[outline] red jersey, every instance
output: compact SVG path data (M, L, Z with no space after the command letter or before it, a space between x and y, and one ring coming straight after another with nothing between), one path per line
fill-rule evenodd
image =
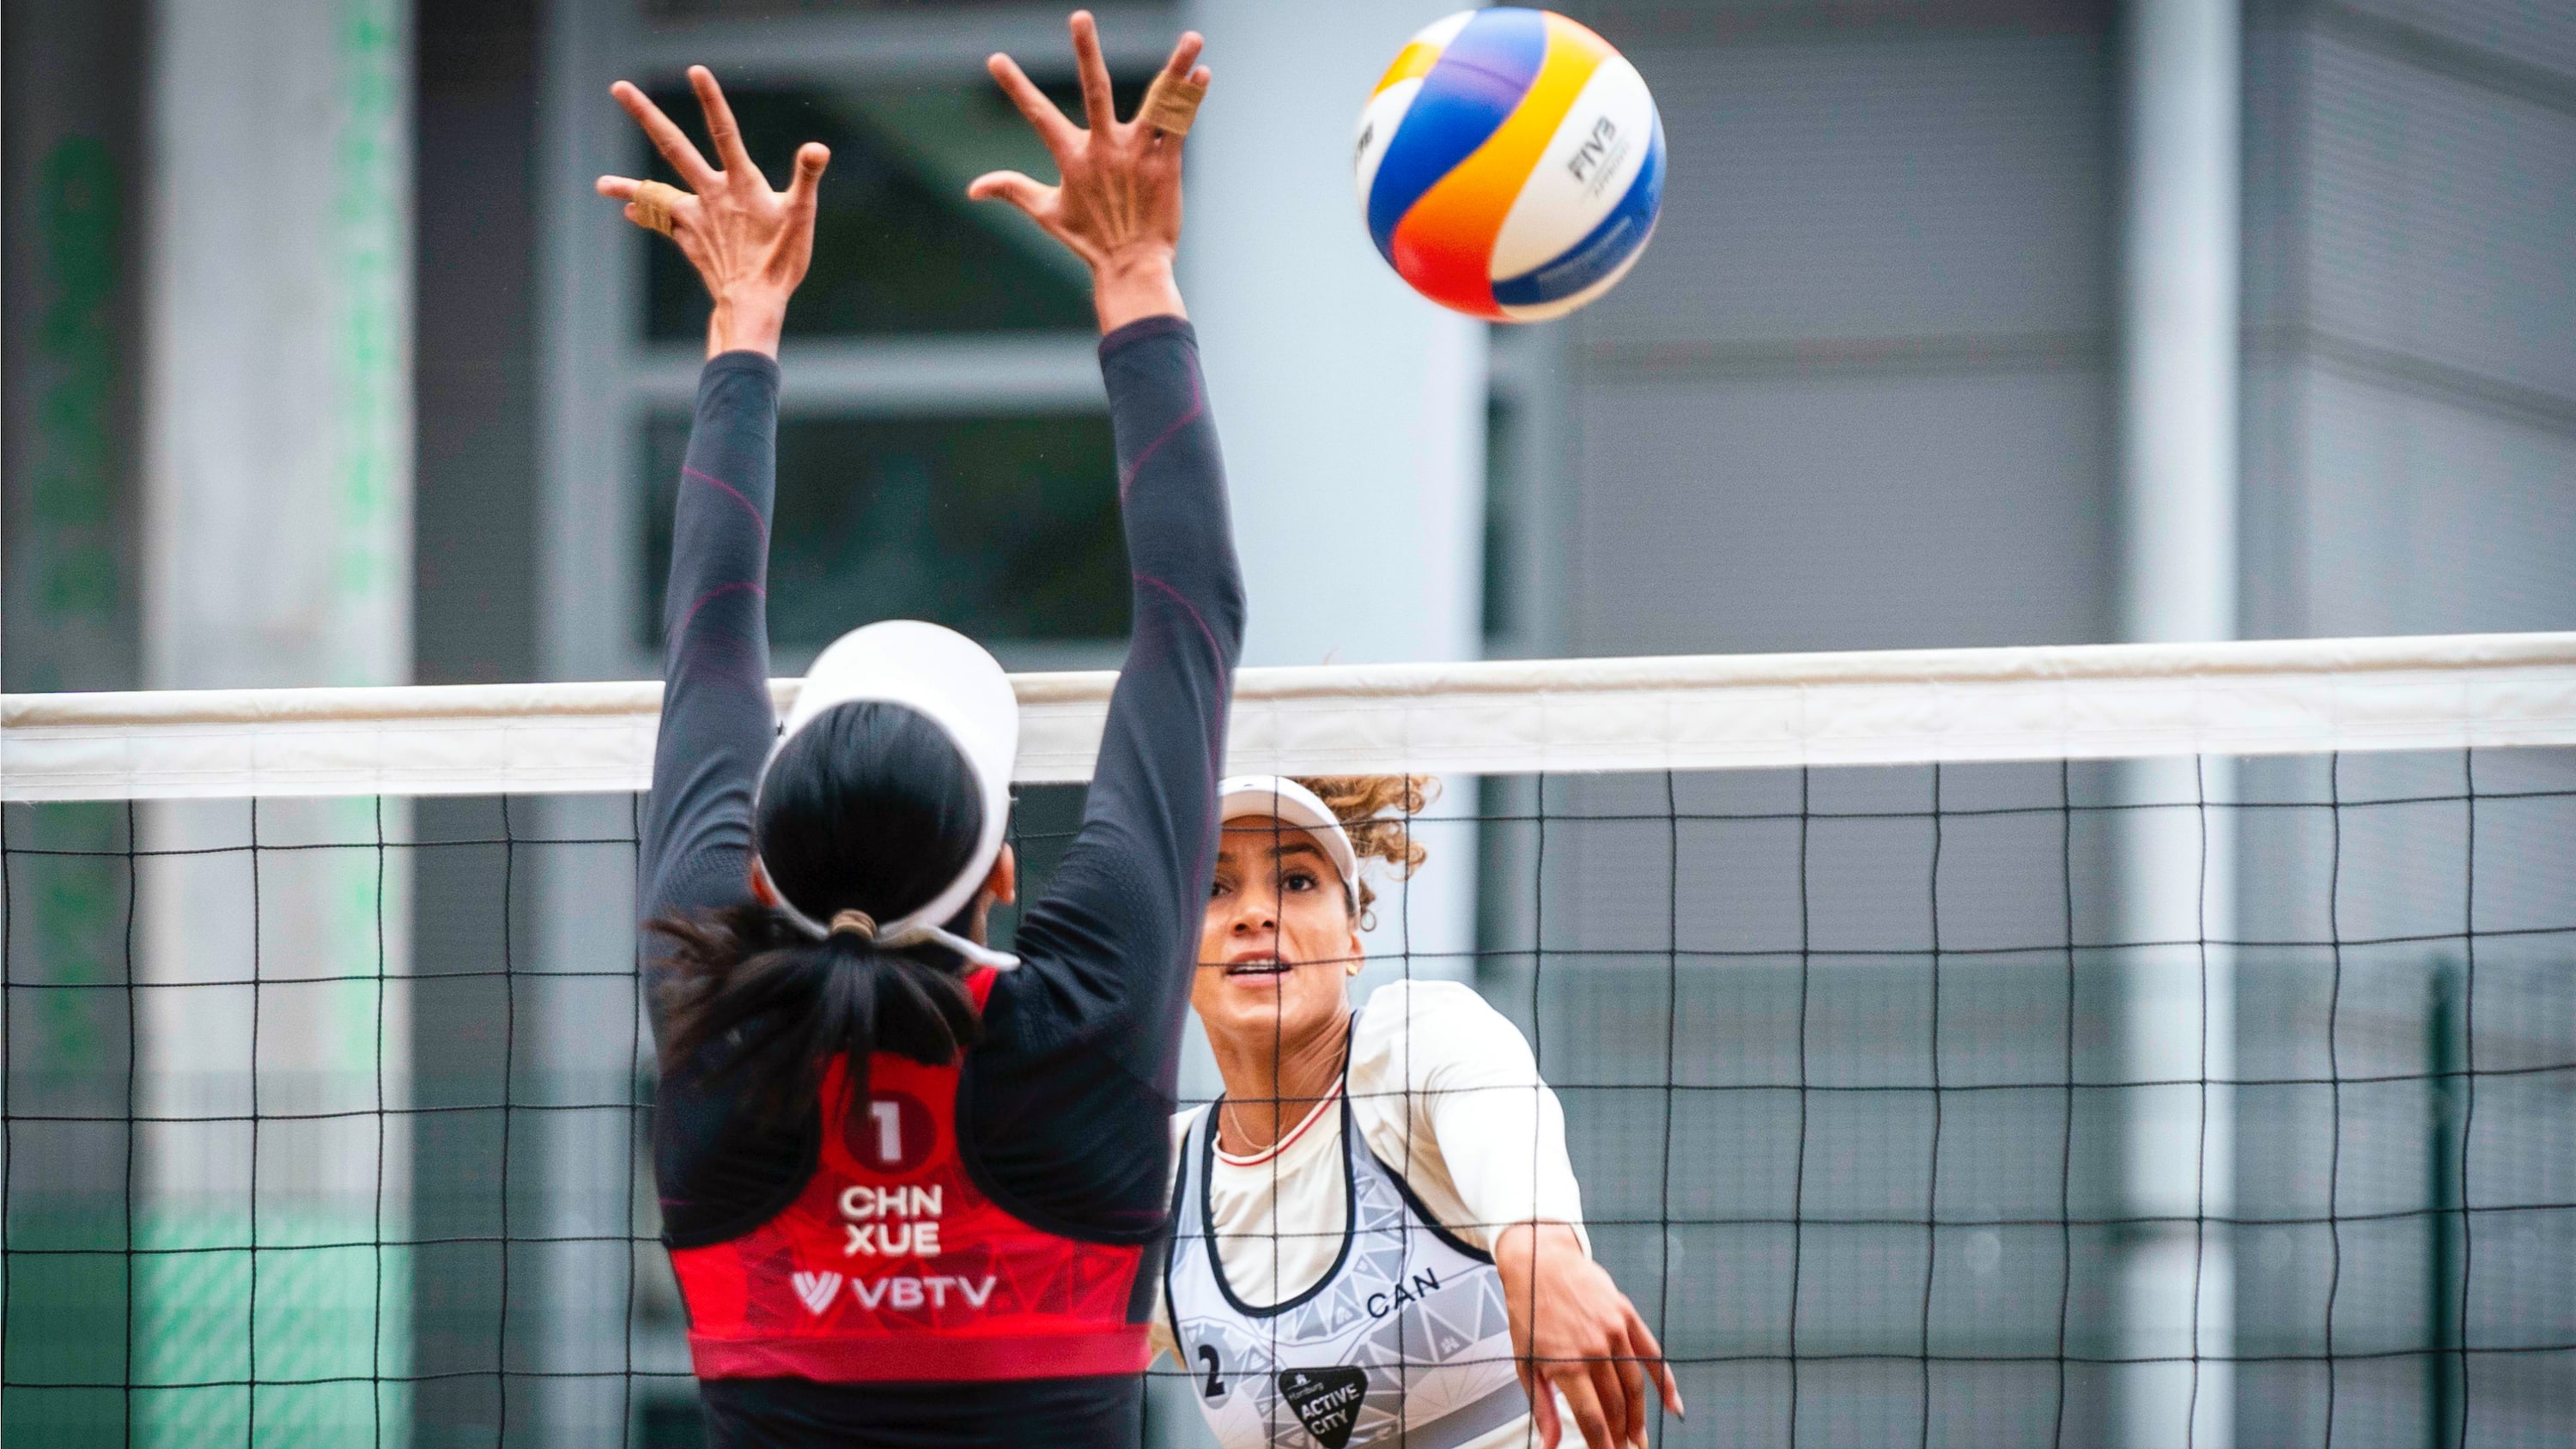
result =
M821 1090L822 1139L815 1173L793 1203L752 1232L722 1243L671 1251L688 1314L695 1373L700 1378L791 1377L832 1382L1001 1380L1141 1373L1149 1360L1145 1327L1128 1319L1143 1248L1084 1243L1029 1226L989 1200L965 1171L954 1125L962 1066L929 1067L881 1052L870 1059L868 1094L855 1113L848 1108L846 1059L831 1063ZM985 968L968 978L979 1011L995 976Z

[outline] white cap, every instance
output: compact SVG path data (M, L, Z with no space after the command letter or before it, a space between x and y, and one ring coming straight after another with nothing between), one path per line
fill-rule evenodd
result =
M977 781L983 805L981 835L957 878L919 910L877 927L875 943L896 948L936 941L976 964L1010 970L1019 959L955 935L943 928L979 890L998 856L1006 834L1019 727L1017 698L1002 667L986 650L956 631L925 622L902 620L872 624L846 633L820 653L807 673L770 758L773 762L790 738L826 711L845 703L879 701L902 705L927 717L951 738ZM792 923L819 939L829 932L783 898L779 906Z
M1311 791L1291 779L1270 775L1230 777L1220 782L1218 793L1219 823L1250 817L1271 818L1311 833L1325 850L1350 890L1356 894L1359 883L1359 860L1345 828L1327 805Z

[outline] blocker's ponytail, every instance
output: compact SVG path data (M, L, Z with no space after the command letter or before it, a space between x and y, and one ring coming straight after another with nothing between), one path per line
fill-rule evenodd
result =
M661 992L665 1068L694 1066L739 1087L754 1110L774 1117L812 1101L832 1057L847 1054L852 1099L865 1089L867 1057L880 1050L931 1065L946 1064L981 1037L980 1020L956 957L933 944L894 949L878 945L870 930L841 929L817 940L775 908L749 901L689 918L661 917L651 927L671 945ZM855 911L874 921L899 919L934 899L970 865L984 820L976 778L946 734L924 716L896 704L862 702L837 706L795 732L763 778L755 825L757 852L776 890L812 921Z

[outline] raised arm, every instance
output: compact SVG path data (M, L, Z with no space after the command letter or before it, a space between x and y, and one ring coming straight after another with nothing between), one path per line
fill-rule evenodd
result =
M1133 321L1105 338L1100 350L1112 408L1131 570L1132 642L1112 700L1079 834L1059 866L1049 896L1030 908L1020 939L1059 948L1072 1019L1090 1023L1130 1073L1167 1105L1216 841L1215 795L1222 772L1232 673L1240 655L1244 610L1214 428L1209 419L1194 338L1186 321L1166 314Z
M633 85L620 81L611 91L683 179L688 190L626 177L600 177L600 194L625 202L628 218L671 238L695 267L715 302L690 442L677 489L671 569L664 602L665 699L642 841L641 905L647 917L733 902L747 894L751 800L774 730L767 691L766 566L774 486L779 343L786 307L810 260L817 187L829 155L819 144L801 148L789 188L775 192L751 161L721 90L705 67L688 72L723 169L711 166L675 124Z
M985 1054L1023 1053L1011 1071L986 1071L977 1087L976 1120L993 1128L979 1150L997 1179L1068 1184L1057 1201L1026 1201L1037 1212L1085 1215L1085 1229L1127 1235L1158 1224L1169 1193L1161 1144L1216 836L1214 813L1233 669L1240 655L1244 608L1214 427L1172 267L1181 219L1181 135L1209 73L1197 65L1200 37L1183 35L1135 121L1118 121L1091 16L1077 12L1071 23L1088 125L1076 127L1003 55L990 68L1053 154L1062 180L1051 187L1014 172L979 177L969 194L1016 204L1090 266L1102 332L1101 359L1115 438L1123 522L1132 574L1132 641L1113 699L1080 833L1016 936L1026 966L996 989L998 1037ZM1058 1157L1079 1163L1078 1174L1049 1166Z
M693 263L715 303L686 460L677 487L671 570L664 603L665 697L639 857L639 912L647 920L738 905L750 898L752 798L775 731L769 700L765 583L774 486L779 344L787 304L810 259L816 189L828 155L819 144L801 148L789 189L776 193L752 163L713 75L695 66L689 73L723 169L711 167L681 131L630 83L612 89L690 189L620 177L600 177L598 191L625 203L628 219L668 236ZM745 1119L735 1092L696 1069L664 1073L654 1124L656 1171L665 1228L680 1242L718 1238L795 1191L808 1167L804 1142L793 1125ZM663 1004L658 990L646 995L659 1038ZM665 942L650 932L647 959L659 962Z

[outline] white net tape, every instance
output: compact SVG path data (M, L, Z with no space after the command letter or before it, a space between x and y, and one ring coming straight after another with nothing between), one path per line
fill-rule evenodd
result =
M1244 670L1232 711L1231 768L1295 774L1434 772L1454 788L1409 824L1433 863L1382 891L1359 1001L1375 981L1464 982L1522 1033L1558 1100L1593 1251L1662 1338L1695 1412L1656 1443L2568 1444L2576 1417L2576 1194L2569 1190L2576 944L2576 633ZM661 690L649 682L9 696L0 707L0 1007L13 1026L0 1106L0 1307L9 1321L11 1441L74 1442L62 1424L134 1425L156 1443L363 1442L470 1427L550 1443L652 1444L695 1415L686 1344L649 1178L651 1047L633 965L635 873ZM1090 775L1115 675L1022 675L1022 785L1069 785ZM1083 805L1071 788L1021 790L1011 821L1031 899L1044 899ZM1201 1363L1158 1361L1155 1422L1195 1423Z
M1228 762L1234 771L1528 773L2487 748L2576 744L2576 632L2360 639L1249 669L1239 676ZM630 792L647 787L661 691L657 683L623 683L27 695L0 699L0 800ZM1048 784L1088 779L1114 674L1097 672L1015 676L1024 716L1017 780ZM782 711L797 682L772 686Z

